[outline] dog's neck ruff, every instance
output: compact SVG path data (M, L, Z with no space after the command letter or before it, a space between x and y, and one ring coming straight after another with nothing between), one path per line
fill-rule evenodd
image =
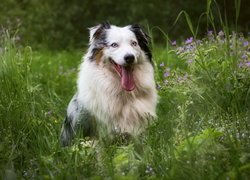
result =
M132 134L136 134L140 132L139 130L142 126L143 122L150 116L155 118L155 109L157 101L157 96L153 76L153 67L149 62L135 67L133 70L133 76L136 86L136 88L132 91L128 91L121 87L120 77L117 76L108 69L100 66L86 60L82 65L78 82L78 94L79 102L84 105L87 110L99 121L107 125L111 131L115 127L122 132L127 132Z

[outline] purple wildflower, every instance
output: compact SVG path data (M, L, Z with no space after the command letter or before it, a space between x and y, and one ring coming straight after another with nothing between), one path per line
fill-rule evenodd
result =
M166 77L170 76L170 72L168 71L167 70L164 74L164 77Z
M241 57L242 59L247 60L248 58L249 57L245 54L244 53Z
M189 37L191 38L187 38L187 41L186 39L185 44L189 44L193 42L193 37Z
M250 61L249 61L244 64L248 67L250 67Z
M165 65L163 61L159 66L162 67L166 66Z
M213 31L212 30L208 30L207 35L209 36L213 36Z
M170 68L167 68L165 72L164 73L164 77L166 77L170 76Z
M190 51L194 50L195 46L191 44L189 45L188 45L184 48L187 48L185 49Z
M248 41L244 41L243 44L244 48L245 47L249 46L249 42Z
M177 42L176 44L176 40L172 41L171 44L172 46L176 46Z
M244 66L242 62L241 61L238 65L239 68L242 68Z

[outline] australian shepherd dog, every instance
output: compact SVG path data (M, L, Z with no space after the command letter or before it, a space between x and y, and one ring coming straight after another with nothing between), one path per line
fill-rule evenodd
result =
M154 72L152 56L149 46L149 36L137 25L129 25L124 27L120 27L106 23L90 28L90 34L89 47L87 52L83 59L78 76L77 85L77 91L70 102L67 109L67 114L61 132L61 143L65 146L70 144L77 130L83 131L84 136L91 136L94 132L98 132L98 125L103 124L109 134L127 134L134 136L140 134L145 127L156 117L156 113L157 95L154 78Z

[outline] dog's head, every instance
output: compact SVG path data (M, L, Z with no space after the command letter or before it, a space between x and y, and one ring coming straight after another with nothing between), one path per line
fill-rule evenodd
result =
M112 25L108 23L104 23L91 28L90 29L90 47L91 55L90 60L98 65L103 64L107 65L110 69L110 70L114 72L120 77L121 81L122 88L127 91L131 91L134 90L135 86L133 71L136 65L147 62L152 62L152 57L151 52L149 46L149 38L145 32L137 25L130 25L123 27L119 27Z

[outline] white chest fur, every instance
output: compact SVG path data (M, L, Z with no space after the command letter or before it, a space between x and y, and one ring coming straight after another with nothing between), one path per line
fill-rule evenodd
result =
M140 64L135 68L134 73L136 88L134 91L130 92L124 91L121 87L118 76L112 73L107 68L106 70L105 65L101 66L91 62L85 61L82 65L80 69L78 83L78 93L79 103L83 105L97 120L106 124L109 130L112 131L127 132L133 134L137 134L147 122L157 115L155 112L157 101L157 96L154 79L153 68L150 63L146 63Z

